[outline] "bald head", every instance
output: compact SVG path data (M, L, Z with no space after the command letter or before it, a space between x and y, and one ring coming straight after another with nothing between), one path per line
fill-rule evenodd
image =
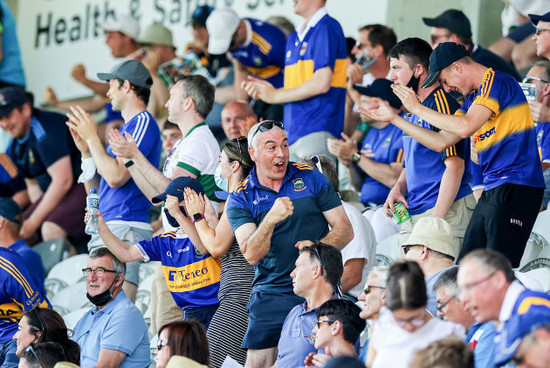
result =
M236 101L234 101L227 104L221 112L222 126L224 132L228 140L241 136L246 136L251 126L257 122L257 118L249 104Z

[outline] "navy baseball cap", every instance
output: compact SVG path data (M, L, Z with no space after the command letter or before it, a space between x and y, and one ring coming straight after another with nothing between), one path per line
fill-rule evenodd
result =
M548 22L550 22L550 12L548 12L543 15L529 14L528 15L531 21L535 26L537 25L539 21Z
M20 88L14 87L7 87L0 90L0 117L8 116L14 109L20 107L26 103L30 103L30 99L24 90Z
M400 109L402 107L402 103L400 99L393 93L391 86L393 82L389 80L384 78L374 80L369 86L363 86L358 84L354 84L354 89L356 89L360 94L372 97L376 97L386 101L390 104L390 106L396 109Z
M428 26L432 27L445 28L450 30L451 32L463 37L472 38L471 26L469 20L463 12L459 10L453 9L449 9L438 16L434 18L429 18L423 17L423 22Z
M166 195L171 195L177 197L180 202L184 199L184 188L188 187L192 189L199 194L203 194L204 192L203 186L201 184L198 180L187 176L182 176L174 179L168 184L164 192L152 198L152 203L157 204L166 200Z
M97 77L101 80L107 81L113 79L128 80L133 85L146 88L151 88L153 81L149 71L142 63L136 60L127 60L115 66L110 73L97 73Z
M550 307L542 305L532 305L526 313L513 315L506 324L502 332L495 340L495 362L498 367L504 365L514 357L525 336L543 326L550 325Z
M443 43L440 43L432 52L429 59L429 74L423 82L420 88L427 88L437 81L442 70L456 61L466 56L470 56L467 50L461 45L453 42L447 42Z
M2 197L0 200L0 216L12 222L21 223L22 221L22 214L21 209L15 201L10 198L6 198Z
M204 5L196 8L193 13L191 17L191 20L186 24L189 25L197 25L204 28L206 27L206 21L209 16L214 9L214 7L206 5Z

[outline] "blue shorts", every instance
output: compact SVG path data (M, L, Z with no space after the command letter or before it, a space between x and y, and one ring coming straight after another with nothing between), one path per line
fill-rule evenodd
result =
M299 297L291 291L289 292L274 293L268 292L256 292L252 293L247 307L249 314L249 319L248 328L241 347L245 349L265 349L277 347L283 324L288 314L295 306L304 302L303 298Z

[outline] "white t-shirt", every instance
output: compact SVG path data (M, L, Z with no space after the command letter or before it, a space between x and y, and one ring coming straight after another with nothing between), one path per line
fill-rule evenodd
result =
M348 291L349 294L357 298L361 292L366 281L369 273L376 262L375 256L376 252L376 240L374 231L366 218L362 216L361 212L350 204L342 201L343 207L351 223L354 233L354 237L341 251L343 263L351 259L365 259L364 266L362 272L362 280L358 284Z
M414 332L410 333L400 327L393 318L392 312L387 307L382 307L380 316L373 328L373 334L370 341L376 353L372 368L408 368L413 357L416 351L424 348L432 342L451 335L454 335L462 339L464 336L464 327L454 323L441 320L437 318L433 318L420 328Z

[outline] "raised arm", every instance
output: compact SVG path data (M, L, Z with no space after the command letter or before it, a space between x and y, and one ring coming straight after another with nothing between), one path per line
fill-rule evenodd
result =
M99 212L100 211L95 211L95 213L98 218L98 226L99 230L98 233L105 244L114 255L121 261L126 263L143 259L141 254L136 246L127 244L113 234L106 224L103 217Z

